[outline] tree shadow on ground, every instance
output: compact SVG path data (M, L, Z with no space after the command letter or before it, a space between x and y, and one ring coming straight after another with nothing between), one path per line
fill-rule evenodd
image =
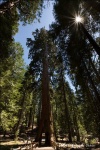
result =
M10 150L12 148L18 148L20 146L18 145L0 145L0 150Z

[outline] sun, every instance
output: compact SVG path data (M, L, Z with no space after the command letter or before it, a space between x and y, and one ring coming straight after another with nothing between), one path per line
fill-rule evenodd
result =
M75 19L76 24L77 23L82 22L82 17L80 16L76 16Z

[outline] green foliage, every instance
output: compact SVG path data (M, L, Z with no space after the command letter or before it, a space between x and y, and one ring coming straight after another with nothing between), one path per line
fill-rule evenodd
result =
M0 78L1 82L0 89L1 95L0 106L1 122L1 126L2 126L4 130L12 129L16 123L17 119L18 119L16 115L17 112L19 108L18 102L20 99L20 95L19 91L22 85L21 83L24 75L25 70L24 67L24 62L22 57L23 53L23 50L20 44L18 43L14 43L9 47L10 54L9 58L8 58L3 61L3 65L1 62L0 65L1 71Z
M14 16L15 16L14 12L17 12L18 19L24 23L22 24L31 23L32 23L34 19L41 16L41 12L42 8L43 0L42 1L40 0L34 1L36 0L31 1L31 0L26 1L24 0L12 1L14 0L10 1L7 0L0 3L0 12L3 16L4 15L8 13L9 13Z
M18 8L18 14L20 21L21 21L25 24L34 22L33 21L33 20L39 18L41 16L42 6L43 0L42 1L40 0L35 1L33 0L34 1L28 0L29 1L22 0L24 1L21 1L17 8Z
M40 76L41 78L41 75L43 67L43 52L46 47L45 44L47 41L48 52L49 50L48 56L47 56L50 61L49 62L49 69L50 71L52 66L54 62L54 61L52 57L55 57L55 51L56 48L53 43L49 36L48 32L44 29L42 28L40 31L38 30L35 31L35 33L33 33L34 37L34 40L30 39L27 39L27 46L30 48L29 53L29 58L32 60L30 64L31 71L36 77ZM53 53L54 55L52 55Z
M97 80L100 78L100 76L98 76L98 57L95 53L93 48L89 43L84 35L84 33L82 29L79 25L80 24L75 24L75 16L79 14L80 15L84 18L84 22L83 23L88 31L92 34L96 35L98 31L98 8L96 11L95 9L98 2L96 1L87 2L70 0L66 1L56 0L58 1L55 1L54 9L54 13L56 21L51 26L51 34L53 37L56 43L59 50L57 55L60 62L58 60L58 63L62 62L63 66L63 67L67 72L68 75L72 81L72 83L75 87L78 95L77 100L76 97L73 104L72 100L73 98L69 96L67 94L67 98L69 111L71 115L71 122L72 128L76 130L77 125L75 123L75 113L77 117L77 121L81 136L83 134L89 133L98 134L99 134L99 120L99 115L100 103L99 98L100 100L99 88L98 90L99 85ZM92 9L87 9L86 5L91 6ZM58 95L57 99L62 99L62 97ZM59 116L60 116L63 111L60 108L61 112ZM77 107L78 111L73 107ZM64 106L60 105L58 106L62 107ZM56 79L53 80L56 81Z
M13 128L16 123L18 118L15 116L14 115L15 106L12 111L11 109L12 109L10 105L10 109L11 110L5 111L3 110L1 113L1 125L4 131L9 131Z
M17 16L16 12L14 12L14 15L13 15L10 13L2 15L0 15L0 21L1 19L0 24L0 36L1 34L0 39L0 55L1 53L0 57L0 61L2 61L6 58L9 57L10 53L10 51L9 47L11 44L13 40L13 37L18 30L18 14ZM10 16L12 15L12 17ZM8 50L9 48L9 52Z

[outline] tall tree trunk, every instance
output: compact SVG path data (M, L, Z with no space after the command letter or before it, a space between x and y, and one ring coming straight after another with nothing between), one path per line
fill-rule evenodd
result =
M77 139L77 142L80 142L80 137L79 128L77 120L77 118L75 110L74 111L73 119L74 121L75 127Z
M56 112L55 115L55 122L58 120L58 108L56 100L55 99L55 103L54 107L56 111L54 112ZM54 134L56 142L57 140L57 130L56 125L54 122L54 128L55 134ZM53 111L53 107L52 105L52 109Z
M51 110L51 117L50 122L51 120L50 124L50 128L51 132L50 130L51 134L51 138L50 141L51 139L50 143L51 141L51 146L55 145L54 144L53 142L57 141L56 140L55 134L54 127L53 114L53 107Z
M22 122L23 115L25 103L25 97L26 95L24 91L23 95L24 94L22 99L21 102L21 108L18 113L18 117L19 117L16 127L14 135L15 135L15 138L16 140L19 133L19 129Z
M32 128L31 128L33 132L34 124L34 116L35 112L33 112L32 117Z
M29 129L32 125L33 119L33 114L34 116L33 111L33 107L30 107L29 116L28 127Z
M65 111L66 119L68 123L68 134L69 142L72 142L72 133L71 120L68 108L68 106L66 98L66 94L65 90L64 79L63 70L61 69L62 85L63 89L62 91L63 95L63 101L65 105Z
M45 49L43 51L43 66L42 81L42 104L41 119L40 121L38 133L36 138L35 141L39 141L41 146L42 133L44 132L45 134L45 144L49 146L51 145L51 128L50 130L51 126L51 112L50 114L51 110L50 105L49 90L49 83L48 68L48 49L47 44L46 42Z
M73 116L73 120L75 128L75 130L77 138L77 142L80 142L80 136L79 129L78 121L77 117L78 119L77 115L78 117L77 109L78 109L76 104L74 100L72 98L71 100L72 104L72 108L74 112Z
M39 126L41 117L41 100L40 100L38 105L38 109L37 120L37 126Z
M28 111L25 115L25 121L26 127L28 127L29 117L29 113Z

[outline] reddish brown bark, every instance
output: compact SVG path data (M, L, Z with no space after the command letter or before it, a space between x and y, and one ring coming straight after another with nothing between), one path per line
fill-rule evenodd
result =
M48 68L48 50L47 45L46 43L46 47L43 51L43 65L42 80L42 105L41 118L39 126L38 133L36 139L37 142L38 140L41 145L42 133L45 133L45 144L49 146L50 144L51 146L51 118L50 120L51 116L50 104L49 91L49 83Z

